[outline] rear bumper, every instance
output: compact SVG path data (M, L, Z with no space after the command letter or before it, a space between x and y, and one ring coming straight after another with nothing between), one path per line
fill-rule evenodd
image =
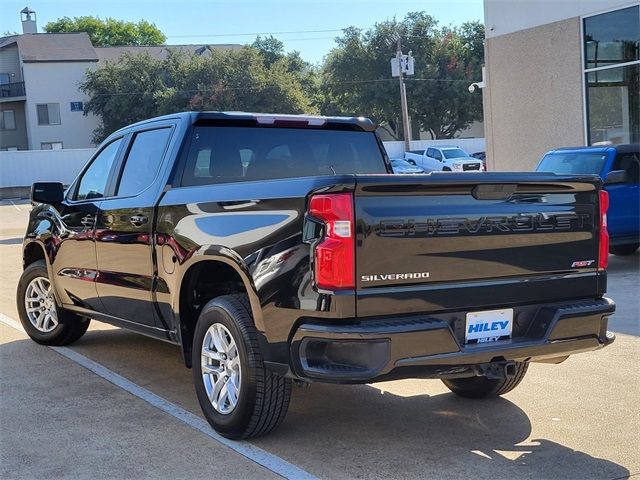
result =
M330 324L311 321L300 325L293 337L290 348L295 375L301 378L319 381L343 383L365 383L376 380L416 377L439 378L476 375L480 366L515 361L533 361L558 363L571 354L599 349L613 342L616 336L607 331L608 318L615 310L615 303L607 298L594 299L514 308L513 338L490 343L464 345L465 311L433 315L397 317L369 320L346 324Z

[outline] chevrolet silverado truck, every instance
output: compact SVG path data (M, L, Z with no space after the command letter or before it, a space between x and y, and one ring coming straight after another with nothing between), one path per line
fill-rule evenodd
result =
M293 383L324 382L356 384L403 378L440 378L455 394L472 398L502 395L520 384L531 362L560 363L571 354L596 350L615 340L606 327L615 304L605 296L608 243L606 224L607 195L597 175L561 175L545 173L444 173L420 175L394 175L373 123L363 118L318 117L212 112L189 112L151 119L118 130L106 139L66 191L60 183L35 183L32 188L32 209L23 246L24 269L16 293L21 323L32 339L44 345L68 345L83 336L92 318L178 345L186 365L192 369L197 397L207 420L222 436L237 439L266 434L281 423L287 411Z

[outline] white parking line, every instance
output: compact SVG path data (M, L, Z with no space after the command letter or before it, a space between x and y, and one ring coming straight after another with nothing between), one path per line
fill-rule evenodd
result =
M59 354L89 370L104 379L157 408L233 450L248 459L287 479L317 479L313 475L281 458L247 442L230 440L216 433L205 420L198 416L193 414L112 371L100 364L82 355L67 347L48 347ZM21 324L8 316L0 313L0 321L8 326L25 333Z
M10 202L14 207L16 210L21 211L22 211L11 199Z

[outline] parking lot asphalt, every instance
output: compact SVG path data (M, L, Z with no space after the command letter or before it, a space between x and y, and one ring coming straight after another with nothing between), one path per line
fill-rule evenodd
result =
M599 351L573 356L561 365L533 364L521 386L500 399L475 401L453 396L438 380L404 380L357 386L314 384L305 389L295 388L289 413L283 425L272 435L249 442L319 478L581 478L616 479L640 474L640 415L638 407L640 400L640 256L610 258L609 293L619 307L609 326L618 335L614 345ZM234 478L271 478L275 473L48 348L32 343L24 334L0 323L0 477L5 478L192 478L204 476ZM70 348L188 412L201 416L192 385L191 372L184 367L177 347L93 321L89 332ZM0 314L16 320L15 289L21 270L20 247L29 208L28 202L0 202Z

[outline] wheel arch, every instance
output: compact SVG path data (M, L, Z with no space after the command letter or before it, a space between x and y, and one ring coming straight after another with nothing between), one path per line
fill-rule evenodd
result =
M36 240L32 240L25 243L22 250L23 270L33 263L39 260L44 260L47 265L48 270L49 268L49 264L47 256L45 247L40 241Z
M202 307L211 300L219 296L232 293L239 293L246 294L249 300L255 328L259 333L264 331L264 325L260 301L252 278L246 265L240 256L231 250L223 247L203 247L187 262L182 265L177 284L179 288L179 293L173 297L173 310L175 314L177 331L180 341L183 357L187 366L191 367L191 349L195 327ZM198 290L203 287L207 289L203 292ZM201 300L197 297L202 294Z
M58 302L61 303L61 300L58 294L55 276L53 270L47 247L41 238L37 238L24 242L22 250L23 271L30 265L41 260L45 262L45 266L47 270L49 278L51 282L54 294Z

